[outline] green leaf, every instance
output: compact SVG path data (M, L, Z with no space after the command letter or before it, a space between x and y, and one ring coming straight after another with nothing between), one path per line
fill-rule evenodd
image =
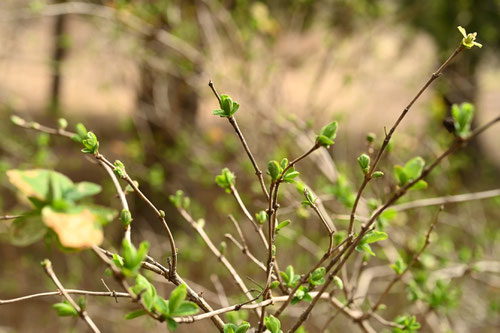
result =
M223 94L220 97L220 105L221 109L215 110L214 109L213 114L222 117L232 117L238 110L240 106L236 101L233 101L231 97L227 95Z
M290 224L291 221L290 220L286 220L280 223L276 226L276 232L277 232L283 228Z
M58 128L63 130L67 128L68 124L68 121L64 118L59 118L58 121Z
M142 263L147 255L147 252L149 248L149 243L145 241L141 243L138 250L128 240L124 239L122 243L122 248L123 264L124 268L123 273L127 276L136 276L138 272L141 267Z
M355 192L352 189L352 187L345 175L339 174L336 182L333 186L329 186L327 189L344 205L348 208L352 208L353 207L356 196Z
M316 143L327 148L331 145L334 144L334 141L336 137L338 127L338 123L335 121L331 123L322 128L321 132L320 133L316 138Z
M177 208L182 208L186 209L189 207L190 201L189 197L185 196L182 190L177 190L175 194L176 195L170 195L169 198L170 202Z
M171 331L173 331L177 329L178 325L178 323L172 318L168 317L166 318L167 328Z
M41 201L50 202L54 199L61 199L63 194L73 189L75 184L66 176L58 172L50 170L42 169L20 170L13 169L7 171L6 174L10 183L20 191L25 197L33 197Z
M326 282L325 277L326 271L325 267L319 267L312 272L309 278L309 282L310 284L315 286L322 285Z
M275 317L272 315L269 316L264 318L265 325L270 332L273 333L280 333L281 329L280 331L281 324L279 320Z
M272 283L271 281L270 288L270 289L274 289L278 287L280 283L278 282L280 281L273 281Z
M123 267L124 263L122 258L116 254L113 254L112 260L115 265L120 268Z
M290 283L295 275L294 270L294 269L292 265L288 265L290 266L287 266L286 271L286 275L288 276L288 280Z
M88 182L80 182L70 189L63 193L62 197L67 200L76 201L80 199L85 197L92 196L101 192L102 188L100 185L94 183Z
M248 322L242 322L235 331L235 333L246 333L251 326L250 325Z
M368 172L370 168L370 158L367 154L363 154L359 156L357 160L364 174L368 173Z
M117 215L118 214L116 210L101 206L92 204L89 204L85 205L81 205L82 209L87 209L93 214L97 221L101 225L105 225L111 222Z
M260 224L264 224L267 220L268 217L266 211L263 210L255 214L256 218L259 223Z
M419 180L418 182L413 185L410 189L413 190L417 190L426 189L428 187L428 183L427 182L423 180Z
M226 116L225 111L221 109L218 109L213 111L213 115L220 116L220 117L224 117Z
M45 225L42 221L39 213L33 212L23 216L15 219L9 227L8 232L10 244L11 243L16 246L27 246L32 244L38 241L43 238L47 231L47 227Z
M395 165L394 168L395 177L399 186L403 186L407 184L405 183L408 183L409 177L407 176L405 171L403 167L399 165Z
M293 168L288 169L283 176L283 179L285 183L295 183L294 177L295 178L301 174L297 171L292 167Z
M399 275L400 275L403 273L407 266L403 260L401 259L403 258L398 258L394 264L390 265L391 268Z
M458 136L462 138L466 138L470 134L470 130L472 121L474 114L475 109L473 104L467 103L462 103L461 105L453 104L451 111L454 123L455 132Z
M124 165L120 160L116 160L114 163L114 168L113 170L116 175L121 178L126 178L126 170Z
M161 314L167 317L170 316L168 304L168 301L163 298L162 297L157 295L155 298L153 308Z
M95 154L98 152L99 144L99 143L96 136L93 132L89 131L86 136L81 142L85 148L81 150L83 151L82 152L91 154Z
M334 144L334 141L331 139L323 135L318 135L316 139L317 143L327 148L331 145Z
M397 211L393 208L388 208L381 213L379 217L388 220L388 221L394 219L397 215Z
M57 315L60 316L77 316L79 315L77 310L70 304L66 300L63 302L54 304L52 307L57 311Z
M405 164L404 169L405 173L410 180L413 180L419 177L421 174L425 165L425 161L420 157L415 157L409 161Z
M384 240L388 238L388 235L384 232L383 232L375 230L368 232L363 238L361 242L361 243L366 244L373 243Z
M124 266L130 269L135 268L136 264L137 251L134 245L130 243L126 238L122 242L122 253L124 261Z
M81 143L87 136L87 130L83 124L82 123L78 123L75 127L76 131L76 133L72 138L73 140L78 142Z
M22 126L26 124L26 121L20 117L16 115L11 115L10 118L11 122L16 125L18 126Z
M395 319L395 323L399 325L403 326L403 328L395 327L393 332L396 333L417 333L419 330L421 326L417 321L415 316L403 315L405 316L399 316Z
M375 171L372 176L374 177L372 178L380 178L384 176L384 173L381 171Z
M136 278L136 283L131 289L134 294L141 297L146 308L151 311L154 305L157 298L157 293L155 287L143 276L139 274Z
M338 276L334 276L333 278L333 282L335 285L339 290L343 290L344 286L343 285L343 281Z
M462 41L462 45L466 47L467 49L471 49L474 46L478 46L476 47L482 48L482 44L479 43L475 41L477 36L477 32L467 34L465 29L463 27L459 26L458 25L458 30L459 30L463 37Z
M128 314L125 315L125 319L128 320L130 320L147 314L145 310L139 309L141 310L136 310L128 313Z
M227 190L225 191L229 193L231 192L230 188L235 185L235 175L228 168L224 168L221 174L216 176L215 181L219 186Z
M136 264L140 265L144 261L146 257L150 246L149 242L145 241L144 241L140 243L139 248L137 252L137 255L135 259L136 260Z
M303 191L304 197L305 195L306 200L301 203L306 206L310 206L314 205L317 199L309 190L308 188L304 187Z
M130 212L128 209L124 209L121 211L120 218L120 219L124 227L129 226L132 221L132 217Z
M293 305L303 300L307 301L311 301L312 299L309 293L309 288L305 286L300 286L296 292L291 302L292 306Z
M185 284L181 284L174 289L170 295L169 302L169 311L170 313L174 313L184 301L187 295L187 289Z
M363 244L359 243L357 247L356 245L356 250L362 252L366 252L370 254L371 256L375 256L375 254L371 248L372 247L368 244L367 243Z
M285 169L288 166L289 162L287 158L283 158L280 163L280 165L281 169Z
M334 140L335 139L337 134L338 124L336 121L334 121L322 128L320 135L324 136L330 139L330 140Z
M83 312L86 308L86 301L84 297L80 297L77 302L78 305Z
M198 313L199 309L198 307L195 303L187 301L183 301L174 312L170 312L172 316L184 316L193 315L197 313ZM169 303L170 305L170 300Z
M237 326L236 325L231 323L228 323L224 325L223 330L224 333L235 333L236 331Z
M268 165L267 174L270 176L273 181L274 181L278 180L281 174L281 168L277 161L273 160L268 163Z

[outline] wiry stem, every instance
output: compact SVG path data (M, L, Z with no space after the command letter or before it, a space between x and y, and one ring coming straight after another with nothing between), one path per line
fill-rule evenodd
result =
M47 274L51 279L62 294L76 311L77 311L79 315L87 324L91 330L95 333L100 333L99 329L88 315L86 311L80 308L80 307L73 299L63 286L55 274L52 268L52 264L49 259L45 259L42 263L43 268Z
M82 290L72 289L64 289L69 294L92 296L118 297L123 298L130 298L130 295L128 293L112 291L108 292L102 292ZM38 293L24 296L11 299L0 300L0 305L3 305L18 302L29 300L42 297L53 296L62 296L62 293L59 289L58 291L46 292Z
M404 109L392 127L386 135L381 147L378 152L375 158L358 191L356 197L351 213L348 232L349 234L353 232L353 228L355 215L359 201L366 186L372 178L374 172L375 172L382 155L387 147L394 133L401 122L413 105L434 80L438 78L451 61L464 49L461 43L451 55L431 76L425 84L421 88L414 97Z
M261 188L267 199L269 200L269 194L267 191L264 180L262 171L260 169L246 141L240 129L234 116L230 116L228 120L234 129L242 144L254 168L256 176L258 177ZM210 79L209 85L220 104L221 103L221 99L212 81Z
M358 236L347 247L349 249L342 259L337 265L335 269L329 276L327 281L320 290L319 295L325 291L328 286L333 280L333 278L342 267L351 255L356 247L361 241L364 236L370 229L380 215L389 207L400 198L413 186L419 181L425 179L430 173L443 159L452 154L469 142L495 123L500 122L500 115L475 130L466 138L457 138L453 144L444 152L430 165L424 169L421 175L398 190L388 199L386 203L377 209L373 214L365 226L362 227ZM289 332L294 332L307 318L319 299L314 298L310 305L306 309Z
M430 227L427 232L424 245L422 247L419 251L412 259L405 269L401 274L397 274L380 296L377 302L373 305L371 309L371 313L375 313L382 303L384 299L392 288L409 270L419 258L424 251L430 243L430 235L438 221L439 213L443 210L444 206L441 206L432 223Z

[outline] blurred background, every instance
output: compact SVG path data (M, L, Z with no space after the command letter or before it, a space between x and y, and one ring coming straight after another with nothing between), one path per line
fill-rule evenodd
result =
M463 52L417 102L396 132L390 150L380 165L386 176L369 187L365 196L383 201L395 188L392 167L420 154L430 162L454 140L442 125L453 103L470 102L476 105L475 125L482 124L499 114L500 96L499 30L500 2L495 0L423 0L419 1L321 0L262 1L240 0L103 0L85 1L1 0L0 5L0 178L1 182L0 215L24 212L5 176L6 169L51 168L63 173L75 181L93 181L103 186L98 203L120 209L108 175L81 155L79 146L68 140L17 128L8 121L12 113L56 128L58 118L65 117L72 126L81 121L99 137L102 153L112 160L120 159L153 202L166 211L179 247L180 273L215 306L220 306L211 275L218 276L232 304L243 299L228 275L167 199L179 188L192 198L191 215L207 220L205 229L217 245L227 232L236 234L226 215L232 214L241 222L258 257L266 258L233 198L215 185L214 178L226 165L237 175L237 188L253 214L265 207L254 170L228 122L211 114L219 106L207 84L211 78L220 93L227 93L241 104L237 120L262 169L270 159L295 158L312 145L314 133L331 120L339 120L339 133L333 149L319 151L298 167L302 178L320 197L339 229L346 229L352 198L363 178L355 164L358 155L380 145L384 134L422 85L461 42L458 24L477 34L484 47ZM424 332L497 332L500 327L499 223L500 201L497 197L446 206L428 250L413 270L412 279L393 289L382 316L390 320L403 313L416 314ZM55 270L66 287L105 291L100 279L105 278L109 287L119 289L92 252L62 253L42 241L34 243L13 237L8 221L0 221L0 300L54 289L38 263L47 256L54 262ZM403 201L500 189L500 129L494 127L444 163L430 177L428 190L411 192ZM300 206L301 194L290 184L282 193L282 218L292 218L292 226L278 238L280 268L291 264L303 274L328 243L314 214ZM437 207L403 210L379 223L391 236L366 266L388 268L369 271L372 282L369 293L378 294L386 286L394 253L409 259L418 249ZM50 306L59 300L58 296L0 306L0 332L83 332L87 329L78 319L58 318ZM165 327L147 319L123 320L124 314L135 307L130 302L89 298L89 314L105 332L164 331ZM129 196L134 218L134 243L146 239L152 243L151 255L165 262L170 250L166 236L151 211L137 197ZM237 248L228 243L228 256L243 275L262 281L263 273L243 259ZM327 304L318 308L305 327L310 332L319 332L333 311ZM105 228L105 248L118 249L122 235L121 224L113 223ZM413 280L434 302L408 300L407 287ZM357 331L358 327L340 315L329 331ZM210 321L178 328L180 332L213 332ZM159 280L157 290L167 296L172 287ZM371 210L365 201L358 212L366 217ZM372 147L364 138L371 131L377 137ZM294 319L294 310L283 322ZM244 319L244 312L231 319Z

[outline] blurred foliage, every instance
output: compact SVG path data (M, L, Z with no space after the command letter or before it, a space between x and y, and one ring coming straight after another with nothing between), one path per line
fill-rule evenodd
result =
M234 132L183 121L177 123L173 117L160 120L152 118L155 126L161 127L170 122L174 122L175 132L172 141L144 129L136 119L117 119L111 114L111 120L90 119L86 121L99 137L102 149L125 161L129 172L153 202L161 203L173 228L182 261L179 272L212 290L212 286L206 282L211 274L219 274L232 303L242 299L217 260L208 254L204 243L175 212L174 206L184 206L204 226L216 245L224 240L224 233L236 233L225 216L232 213L247 234L253 233L228 190L235 184L253 216L261 223L267 219L259 184ZM171 65L176 75L186 80L206 68L150 40L162 29L203 51L207 49L197 17L197 6L208 6L215 16L229 12L246 46L257 39L274 44L285 31L303 31L314 28L333 29L332 44L355 33L394 9L405 23L426 31L434 38L441 58L458 45L457 25L467 26L467 31L477 31L486 49L498 47L498 1L405 1L394 3L389 1L305 0L254 1L244 0L202 1L165 0L157 1L116 1L94 1L135 16L151 25L151 34L139 42L133 50L136 62L146 61L151 56ZM434 272L463 263L470 265L482 260L496 260L500 238L497 222L500 217L500 203L498 199L447 205L432 236L432 243L411 271L413 278L405 288L396 289L386 302L396 307L397 313L388 308L386 313L409 332L419 330L421 319L406 313L412 310L411 301L421 300L440 315L460 316L472 306L496 319L500 308L497 291L471 284L460 277L446 280L430 280ZM277 234L278 260L291 287L328 245L324 232L312 209L299 205L304 200L303 187L307 183L324 205L339 229L335 239L336 245L345 238L346 218L354 203L356 191L362 180L362 172L371 161L363 157L358 163L357 157L378 147L384 139L369 135L368 141L362 136L345 152L335 147L330 151L339 172L334 182L326 179L311 160L307 160L295 167L300 174L298 191L292 186L282 186L280 221L293 221ZM10 169L55 168L77 181L91 181L103 187L102 194L95 197L100 205L118 208L114 189L106 174L83 158L77 145L60 138L21 130L8 124L7 115L15 111L5 105L0 114L0 129L4 135L0 147L0 182L7 184L6 172ZM363 215L368 216L398 187L421 172L420 158L417 171L410 167L416 156L431 162L436 152L448 147L454 137L440 125L448 110L442 98L435 96L427 107L431 116L414 136L398 133L379 166L386 175L372 183L365 193L367 200ZM33 269L44 255L54 255L64 277L75 286L84 282L102 289L94 273L103 267L90 255L59 257L46 243L11 249L8 244L10 223L0 223L0 251L10 254L4 261L5 268L16 266L14 274L3 272L1 292L8 297L41 290L28 289L18 277L29 277L30 285L51 288L40 272ZM369 265L389 265L399 274L421 247L428 227L435 215L436 207L397 212L389 209L378 220L376 239L367 239L360 258ZM498 170L484 158L476 158L468 149L453 156L428 177L428 189L409 192L398 204L429 197L477 191L498 187ZM248 117L247 132L258 131L250 145L257 148L254 152L262 168L267 160L274 160L279 173L284 156L290 160L302 154L291 131L277 130L272 121ZM128 193L137 240L151 240L150 254L166 263L168 255L165 236L147 206L132 193ZM226 255L243 275L258 279L263 275L257 268L241 261L241 252L228 241ZM0 212L22 213L27 207L13 198L11 189L1 187ZM121 223L112 223L103 229L106 236L105 245L111 249L119 248L122 231ZM467 114L459 120L463 108L458 108L455 127L459 133L469 133L470 120ZM295 301L307 301L309 289L324 278L320 269ZM233 325L243 325L250 313L241 311L224 315ZM240 51L235 43L229 42L225 47L234 53L241 52L242 62L251 59L254 51L251 47ZM286 123L303 134L320 127L305 118L306 125ZM238 108L228 101L221 106L220 116L232 116ZM389 260L385 243L397 246L399 258L394 263ZM463 57L475 67L483 53L475 50ZM480 303L462 296L468 288L483 298ZM254 243L250 248L257 257L263 258L266 252ZM194 110L189 98L181 101L179 110ZM325 135L324 145L333 143L334 135ZM115 39L129 33L117 27ZM490 326L491 322L478 320L475 325ZM392 177L394 165L402 165L401 169ZM335 145L343 145L344 137L337 137ZM33 6L39 11L44 7L37 1ZM320 329L312 322L310 332ZM62 312L72 310L61 305ZM162 101L153 98L154 106Z

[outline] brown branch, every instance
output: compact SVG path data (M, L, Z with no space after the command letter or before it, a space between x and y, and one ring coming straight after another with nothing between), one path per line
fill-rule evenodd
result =
M173 235L166 221L164 212L158 209L147 197L138 187L125 170L123 178L133 189L136 194L152 209L162 223L167 233L169 240L172 256L172 262L169 273L175 276L177 264L177 250L173 236ZM103 162L111 168L115 169L115 166L101 154L97 153L95 156L96 159Z
M235 186L231 185L230 188L231 193L234 197L243 212L246 217L251 223L257 233L258 233L261 240L266 249L267 249L269 245L261 228L255 221L243 202Z
M394 133L401 122L413 105L427 88L429 87L432 82L440 76L442 72L448 65L463 49L461 42L460 44L451 55L431 76L414 97L404 109L392 127L386 135L382 145L377 154L374 161L371 166L369 171L366 174L357 194L351 213L348 232L349 234L353 232L353 226L356 212L359 201L366 186L372 178L374 172L375 172L382 155L387 147Z
M337 255L341 253L344 249L344 245L354 236L350 235L339 244L330 252L326 252L323 256L309 271L309 272L301 276L301 278L298 282L294 289L289 293L288 298L284 304L275 312L274 316L279 317L290 303L295 295L300 286L306 282L312 272L322 265L334 252ZM342 246L342 250L340 250L341 248Z
M261 188L267 199L269 200L269 194L267 191L264 180L262 172L259 167L240 129L234 116L228 118L229 123L231 124L240 140L254 168L256 176L258 177ZM210 80L208 85L209 85L220 104L221 103L221 99L212 81Z
M49 259L45 259L42 263L43 268L47 274L54 283L61 293L78 313L81 318L85 321L91 330L95 333L100 333L99 329L88 315L86 311L80 308L80 307L73 299L70 295L65 289L55 274L52 268L52 264Z
M453 144L434 161L431 165L424 169L421 175L401 188L392 195L385 204L377 209L366 224L362 227L361 231L354 241L348 245L349 250L338 264L333 272L329 274L327 282L323 286L320 291L320 295L324 292L335 276L351 255L356 247L372 226L383 211L384 211L405 194L413 186L419 181L426 178L430 173L443 159L452 154L476 137L484 131L500 121L500 115L474 130L467 138L457 138ZM315 298L299 318L290 331L293 332L298 329L304 320L306 320L312 309L317 304L317 299Z
M122 206L122 209L124 209L130 212L129 206L124 192L121 187L119 183L118 179L114 173L112 168L107 165L107 164L100 160L99 159L99 164L103 167L108 174L112 181L119 198ZM125 227L125 230L124 239L128 240L129 243L133 243L131 241L131 223Z
M0 216L0 220L5 220L16 219L24 216L22 215L7 215L3 216Z
M166 221L163 213L143 194L125 170L123 178L134 190L135 193L145 202L151 207L166 229L170 244L172 255L172 262L169 273L174 276L176 272L177 262L177 250L172 233ZM15 124L18 126L29 129L33 129L42 132L54 135L58 135L69 138L73 138L76 134L62 129L56 129L45 126L35 122L28 122L21 118L17 117ZM98 152L93 157L102 165L105 165L113 170L116 168L104 155ZM115 184L119 195L120 197L121 187L119 191ZM112 179L114 183L113 177Z
M444 206L441 206L432 223L430 227L427 232L425 239L425 243L416 255L412 259L405 269L401 274L397 274L380 296L377 302L372 307L370 312L375 313L382 303L384 299L392 288L410 269L417 261L421 255L430 243L430 235L438 221L439 213L443 210ZM371 314L367 314L368 317Z
M455 195L439 197L417 200L395 205L391 208L397 211L403 211L411 209L424 207L431 206L435 206L444 204L486 199L495 197L500 196L500 189L493 189L493 190Z
M249 300L254 300L254 298L239 275L235 269L225 256L223 255L213 243L202 227L192 218L186 210L179 206L178 210L181 215L196 231L201 237L210 250L221 262L226 268L238 286L242 290Z
M100 296L115 297L119 297L130 298L130 295L128 293L111 291L107 292L102 292L82 290L72 289L64 289L69 294L83 295L90 296ZM24 296L11 299L0 300L0 305L3 305L23 301L29 300L42 297L53 296L62 296L62 293L59 289L58 291L38 293Z

